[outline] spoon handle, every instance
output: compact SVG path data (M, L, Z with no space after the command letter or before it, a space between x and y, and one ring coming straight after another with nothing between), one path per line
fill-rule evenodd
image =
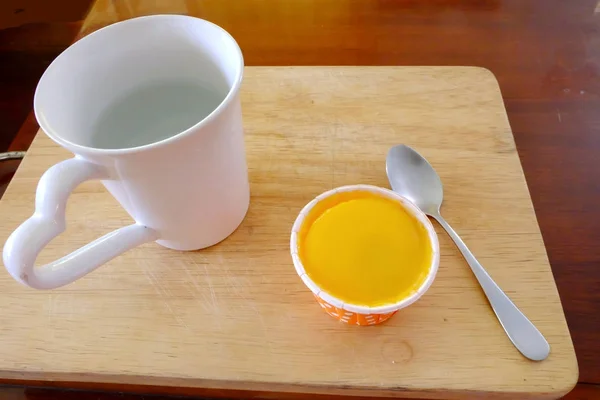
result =
M493 310L508 336L516 348L526 357L532 360L537 361L543 360L549 355L550 349L549 345L544 337L534 325L517 307L501 289L477 260L460 237L446 221L439 215L431 215L447 232L465 258L481 286Z

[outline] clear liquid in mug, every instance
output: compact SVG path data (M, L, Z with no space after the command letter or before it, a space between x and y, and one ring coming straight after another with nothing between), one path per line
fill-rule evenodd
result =
M176 135L200 122L216 109L226 96L227 92L203 86L196 82L184 81L170 81L168 82L154 83L137 88L115 101L102 111L93 126L89 146L104 149L116 149L137 147L157 142Z

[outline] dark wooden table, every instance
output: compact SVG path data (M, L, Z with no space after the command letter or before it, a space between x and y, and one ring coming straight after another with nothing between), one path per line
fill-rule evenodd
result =
M600 6L594 0L474 0L470 1L334 0L248 0L98 0L84 21L80 22L82 36L113 22L141 15L170 12L190 14L213 21L231 32L242 47L247 65L473 65L489 68L498 79L550 260L567 316L580 365L580 383L567 399L596 399L600 398L600 306L600 171L600 96ZM4 391L18 399L140 399L111 394L86 394L15 388ZM11 146L13 150L26 150L36 130L31 118ZM157 387L107 387L103 389L160 393Z

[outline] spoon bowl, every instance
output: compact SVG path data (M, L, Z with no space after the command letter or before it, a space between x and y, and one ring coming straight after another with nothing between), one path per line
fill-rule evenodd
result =
M431 215L439 213L443 198L443 188L441 180L433 168L426 159L410 147L403 145L399 145L390 149L387 156L386 165L386 170L392 189L408 199L416 205L424 212Z

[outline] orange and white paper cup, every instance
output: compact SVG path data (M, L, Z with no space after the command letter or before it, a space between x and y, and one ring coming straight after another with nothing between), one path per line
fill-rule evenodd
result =
M418 300L430 287L436 275L438 269L440 256L437 234L428 218L420 209L407 199L390 190L370 185L352 185L333 189L318 196L303 208L294 223L291 234L290 246L293 263L297 273L304 283L311 291L319 304L329 315L342 322L362 326L379 324L389 319L399 310L408 306ZM378 196L393 200L402 206L406 211L420 222L427 233L432 252L431 263L426 278L414 292L401 300L390 304L373 307L347 303L328 293L317 285L306 272L299 253L299 244L300 232L304 225L307 216L314 208L324 204L330 198L344 192L354 192L370 192Z

